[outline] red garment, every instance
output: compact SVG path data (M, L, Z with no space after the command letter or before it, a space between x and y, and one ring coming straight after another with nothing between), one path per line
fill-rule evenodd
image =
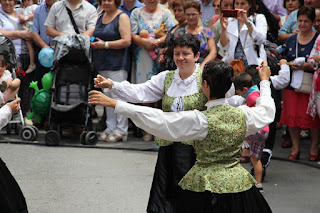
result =
M293 90L284 89L283 92L283 99L282 112L280 122L280 124L284 124L289 126L290 127L299 127L303 129L318 128L320 128L320 120L318 116L317 117L316 115L314 120L310 115L306 114L307 109L309 100L309 94L302 93L296 92Z

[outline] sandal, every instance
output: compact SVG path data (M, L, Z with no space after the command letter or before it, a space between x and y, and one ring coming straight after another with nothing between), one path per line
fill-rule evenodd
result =
M240 163L249 163L250 161L250 157L248 156L244 156L242 155L239 157Z
M290 155L288 157L289 160L298 160L300 155L300 151L299 153L290 153Z
M290 141L284 141L281 145L282 148L288 148L292 147L292 142Z
M108 137L110 133L106 130L105 130L99 135L98 140L103 141L105 141L107 137Z
M112 133L114 134L109 134L107 138L106 137L105 141L110 142L117 142L121 140L124 142L127 141L128 136L125 134L121 135L123 134L116 133Z
M315 155L309 154L308 160L311 161L318 161L319 159L319 155Z

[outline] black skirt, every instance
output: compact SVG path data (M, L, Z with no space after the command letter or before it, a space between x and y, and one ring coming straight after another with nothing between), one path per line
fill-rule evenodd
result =
M208 191L202 192L183 191L182 193L177 196L176 213L271 213L272 211L266 201L257 188L254 185L252 188L246 191L237 193L230 193L222 194L212 193Z
M0 210L1 212L10 213L27 213L28 211L27 209L27 205L23 194L18 184L6 166L6 165L2 160L0 157Z
M158 157L155 169L147 210L148 213L171 213L176 212L175 207L178 195L184 192L183 191L178 184L183 177L191 168L195 164L196 156L193 147L189 145L185 145L181 143L175 143L172 145L161 147L160 148L158 153Z

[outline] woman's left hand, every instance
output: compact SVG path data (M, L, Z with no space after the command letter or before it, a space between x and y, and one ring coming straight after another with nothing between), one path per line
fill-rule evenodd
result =
M90 45L93 49L104 49L105 47L105 41L104 41L99 38L95 38L99 41L93 42L91 42Z
M248 21L247 15L247 11L242 9L237 9L238 13L238 17L237 18L240 22L247 23Z
M111 98L107 96L101 92L96 90L93 90L89 92L89 99L88 103L94 105L98 105L106 107L110 107L115 108L116 104L117 104L117 100Z
M312 68L310 64L306 62L304 63L300 66L297 65L293 63L293 61L289 62L288 61L288 65L289 65L291 69L295 71L296 70L312 70Z

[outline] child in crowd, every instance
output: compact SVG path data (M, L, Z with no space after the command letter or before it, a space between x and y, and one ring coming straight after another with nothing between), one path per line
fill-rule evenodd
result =
M17 11L19 15L19 20L22 25L23 23L23 28L26 30L31 30L33 25L33 18L35 10L37 7L37 0L22 0L22 3L23 7L18 9ZM26 69L26 73L30 73L34 71L36 67L35 62L35 55L34 50L32 46L32 41L28 41L27 39L26 44L29 54L30 60L30 64L27 70Z
M265 141L267 140L269 132L269 126L265 126L264 128L256 133L245 138L244 143L249 144L250 148L250 159L253 166L254 171L254 175L257 183L256 186L261 192L263 192L262 181L262 174L263 170L261 161L261 157L263 150ZM253 84L252 78L249 74L245 72L246 73L241 73L236 76L234 83L237 94L245 98L246 98L246 105L250 107L255 107L257 98L260 97L260 92L258 86ZM254 67L250 67L250 66L246 69L257 69Z
M11 73L8 69L7 71L9 65L4 56L5 55L0 55L0 99L2 98L2 104L8 101L9 100L15 99L15 97L20 87L20 79L16 78L13 81Z

